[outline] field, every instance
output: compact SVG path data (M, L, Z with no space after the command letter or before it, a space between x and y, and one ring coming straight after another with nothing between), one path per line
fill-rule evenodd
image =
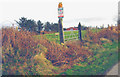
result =
M10 29L3 29L2 38L4 39L2 42L3 46L2 47L2 59L3 67L2 65L3 74L6 75L8 74L13 75L101 75L105 74L105 71L109 69L111 67L118 62L118 44L120 44L120 42L118 42L118 30L114 30L102 29L97 32L95 30L87 31L82 31L83 41L83 42L76 40L66 41L63 45L59 44L59 35L56 36L56 33L50 34L40 35L36 35L33 33L23 31L19 32L17 30L13 30L12 28ZM72 34L69 32L64 32L65 36L66 35ZM77 31L74 31L74 33L77 33Z
M78 31L64 31L64 36L65 34L64 38L65 42L68 41L72 40L74 39L70 39L68 38L76 37L77 37L77 39L78 41ZM60 40L59 33L57 31L57 33L45 34L44 36L51 41L55 41L55 42L60 44ZM82 37L84 40L85 36L85 35L87 31L86 30L82 30ZM95 32L99 32L101 29L97 29L98 30L96 31L96 29L94 29L90 30L95 33ZM36 36L39 37L40 37L40 35ZM59 34L57 35L55 34ZM71 35L72 34L74 35ZM66 39L68 40L65 40ZM76 39L76 38L75 38L75 39Z

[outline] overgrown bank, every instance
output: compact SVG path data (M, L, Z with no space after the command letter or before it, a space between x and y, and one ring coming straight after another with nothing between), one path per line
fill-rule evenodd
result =
M81 74L85 75L92 74L92 75L97 74L95 75L101 74L107 69L117 62L118 44L117 39L118 41L118 31L116 30L103 29L103 30L97 33L87 32L83 41L84 42L77 41L73 41L66 43L63 45L61 45L53 41L51 41L41 36L42 37L33 37L35 34L29 32L21 31L20 32L11 28L9 29L3 29L2 36L3 39L2 44L2 51L3 55L2 56L3 70L3 74L17 74L36 75L41 74L39 75L60 74L68 74L66 75L75 74ZM13 71L14 69L14 73Z

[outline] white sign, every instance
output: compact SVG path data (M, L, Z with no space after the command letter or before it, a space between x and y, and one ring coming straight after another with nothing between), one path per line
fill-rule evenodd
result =
M58 8L58 18L63 18L64 17L63 12L63 8Z

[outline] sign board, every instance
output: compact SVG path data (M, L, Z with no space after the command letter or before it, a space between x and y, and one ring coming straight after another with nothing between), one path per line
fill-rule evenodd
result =
M63 18L64 17L63 13L63 9L61 1L58 5L58 18Z

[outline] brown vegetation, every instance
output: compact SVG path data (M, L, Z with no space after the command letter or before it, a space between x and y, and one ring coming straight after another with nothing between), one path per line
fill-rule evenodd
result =
M52 74L56 74L55 69L54 71L53 66L57 66L62 69L65 70L70 68L75 64L86 61L89 57L93 55L93 53L86 47L88 46L89 48L91 42L92 43L96 43L96 45L101 44L102 44L101 40L106 40L109 42L113 41L118 39L118 30L117 28L109 30L110 29L104 29L97 33L94 33L90 31L88 31L83 42L78 41L74 41L68 42L63 45L58 44L54 42L50 41L42 36L42 34L40 38L34 37L35 33L31 33L27 31L18 31L11 28L4 28L6 29L2 29L2 53L3 73L4 74L34 74L32 75L41 74L47 74L51 73ZM49 70L46 69L49 68Z

